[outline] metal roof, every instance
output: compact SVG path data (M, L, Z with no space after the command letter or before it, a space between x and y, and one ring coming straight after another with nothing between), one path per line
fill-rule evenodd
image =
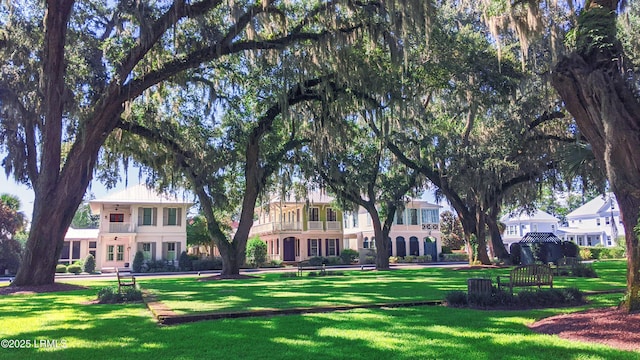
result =
M559 244L563 241L552 233L548 232L528 232L518 243L554 243Z

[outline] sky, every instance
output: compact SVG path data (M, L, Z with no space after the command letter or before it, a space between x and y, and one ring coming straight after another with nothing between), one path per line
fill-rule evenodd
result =
M7 178L3 170L0 174L0 194L6 193L17 196L20 200L21 204L21 210L30 221L33 211L34 191L25 185L16 183L11 177ZM127 181L126 186L124 181L118 182L115 188L109 190L102 184L98 180L94 179L87 190L88 193L92 193L95 198L100 198L119 191L123 190L128 186L133 186L144 182L146 178L139 179L138 167L130 166L127 176ZM432 189L427 189L420 198L432 203L436 203ZM452 211L446 200L438 204L442 206L441 212L447 210ZM119 170L124 174L124 167Z
M26 215L28 219L31 219L33 210L34 191L25 185L16 183L11 177L7 178L3 170L0 179L0 194L6 193L17 196L21 202L21 211ZM120 191L125 189L125 182L123 181L118 183L114 189L107 190L105 186L98 181L94 179L87 190L87 192L92 193L97 198L103 197L109 194ZM145 179L139 180L138 175L137 168L128 170L127 186L134 186L144 181Z

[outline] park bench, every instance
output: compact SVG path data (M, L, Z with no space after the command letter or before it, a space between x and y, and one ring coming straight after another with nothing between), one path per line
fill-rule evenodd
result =
M136 283L136 279L135 278L129 269L122 269L116 268L116 272L118 284L118 292L120 292L122 287L135 287Z
M558 275L564 274L567 272L572 272L579 263L580 265L580 261L578 258L574 257L564 257L557 260L557 264L553 267L555 271L555 274Z
M497 279L498 288L499 290L506 286L508 286L512 294L514 287L530 287L535 286L539 287L547 285L553 288L553 273L551 268L547 265L535 264L527 265L519 266L511 270L509 276L498 276Z
M302 261L304 262L298 262L298 267L297 276L302 276L304 270L317 271L321 272L320 273L320 274L325 275L326 273L326 269L325 264L317 265L311 265L310 263Z

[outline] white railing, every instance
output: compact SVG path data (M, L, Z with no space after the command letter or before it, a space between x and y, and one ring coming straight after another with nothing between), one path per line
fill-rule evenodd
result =
M271 233L275 231L302 231L302 224L299 222L290 222L292 223L286 222L282 223L278 222L272 222L264 224L253 225L250 231L250 234L258 234Z
M326 222L327 226L327 230L340 230L341 228L341 222L335 221L328 221Z
M324 229L322 221L308 221L308 230L322 230Z
M109 223L109 232L112 233L133 233L134 231L134 227L132 223L118 222L116 223Z
M302 227L300 222L284 222L286 223L281 223L277 224L279 229L283 231L301 231Z

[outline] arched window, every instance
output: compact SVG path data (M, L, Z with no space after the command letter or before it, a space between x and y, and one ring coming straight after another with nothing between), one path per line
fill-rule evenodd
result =
M401 236L400 236L396 238L396 256L399 257L404 257L407 255L406 252L406 247L405 238Z
M409 242L409 254L413 256L419 256L419 242L417 237L413 236L411 236Z

